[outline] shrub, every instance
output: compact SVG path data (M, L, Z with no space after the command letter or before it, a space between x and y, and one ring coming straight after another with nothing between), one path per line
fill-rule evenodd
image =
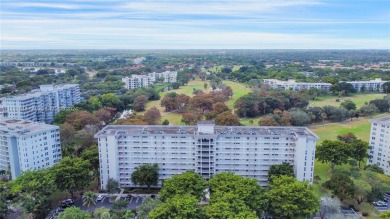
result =
M368 212L362 212L362 216L366 217L370 215L369 214Z

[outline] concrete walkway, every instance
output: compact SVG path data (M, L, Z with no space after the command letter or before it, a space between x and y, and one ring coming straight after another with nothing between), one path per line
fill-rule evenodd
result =
M115 200L116 201L118 201L121 197L124 191L124 189L121 189L119 194L117 196Z

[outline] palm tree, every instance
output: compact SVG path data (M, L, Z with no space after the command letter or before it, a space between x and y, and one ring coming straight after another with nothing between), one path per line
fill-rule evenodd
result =
M91 191L84 193L82 200L83 198L83 205L88 207L92 205L96 205L96 203L97 195L93 192L89 192Z

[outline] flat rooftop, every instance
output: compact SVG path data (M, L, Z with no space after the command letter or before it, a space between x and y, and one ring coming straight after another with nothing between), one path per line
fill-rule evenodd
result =
M22 135L34 133L51 130L56 129L58 129L58 126L41 123L28 121L24 120L20 120L10 119L0 118L0 131L5 131L9 133L7 134L14 135Z
M101 130L95 134L95 138L99 138L108 136L125 135L168 135L172 134L195 135L202 135L202 133L198 133L198 126L175 126L153 125L108 125ZM281 135L288 136L305 136L310 138L319 139L319 137L306 127L296 127L290 126L286 127L282 126L215 126L213 134L218 135L232 136L247 135L257 135L262 136L266 135L275 136ZM204 123L200 123L200 125L205 125Z
M379 118L370 120L371 123L377 123L386 125L390 125L390 117L382 117L384 118Z

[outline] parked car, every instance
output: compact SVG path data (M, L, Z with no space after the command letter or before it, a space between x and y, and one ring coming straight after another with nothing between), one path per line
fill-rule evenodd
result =
M373 204L378 207L386 207L387 205L387 203L383 201L376 201L378 202L374 202Z
M102 201L103 200L105 196L101 194L100 193L97 197L96 201Z
M60 206L61 208L65 208L70 207L75 205L74 201L72 199L68 199L63 201L62 202Z

